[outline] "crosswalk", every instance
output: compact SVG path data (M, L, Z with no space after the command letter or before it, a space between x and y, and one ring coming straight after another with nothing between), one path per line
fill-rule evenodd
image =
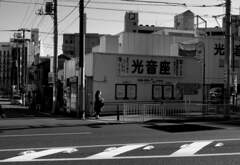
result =
M236 146L236 143L240 142L240 139L223 139L221 140L210 140L188 141L157 142L147 143L116 144L93 145L83 146L51 147L53 148L39 148L7 149L0 149L0 162L25 162L48 161L65 161L82 160L119 159L143 159L158 158L181 157L198 157L211 156L234 155L240 155L240 147ZM228 151L224 152L224 147L229 148L231 147L231 144L235 146L234 152Z

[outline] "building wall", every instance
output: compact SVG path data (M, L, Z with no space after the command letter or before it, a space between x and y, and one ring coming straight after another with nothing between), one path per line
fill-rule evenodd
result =
M71 57L75 57L79 56L79 34L77 33L73 34L64 34L63 37L63 44L62 46L63 50L63 54L73 56ZM85 35L85 54L90 53L93 47L99 44L100 40L100 34L90 33Z
M73 58L73 59L65 61L64 64L64 79L65 79L76 76L77 75L76 66L76 58Z
M224 66L225 61L224 48L224 37L209 37L204 40L206 52L206 80L208 84L215 83L224 83L224 77L226 77ZM234 42L233 51L233 52L235 55L235 70L237 74L238 82L240 81L240 43L239 38L236 38Z
M134 12L127 12L125 13L124 24L124 31L127 32L137 32L138 28L138 24L139 20L138 13Z
M110 35L105 35L100 37L100 42L98 52L104 52L113 53L117 53L118 51L119 36L117 35L114 36Z
M152 84L159 85L173 85L174 94L171 99L179 99L177 95L177 88L178 84L182 84L186 83L193 84L198 84L197 94L192 95L192 101L201 101L201 92L200 88L202 79L201 64L195 58L169 57L170 56L163 57L149 56L121 54L114 54L94 53L93 58L94 63L93 64L93 91L95 94L96 90L101 90L106 102L111 101L129 101L132 99L124 99L116 98L117 93L115 92L116 84L136 84L136 88L137 92L136 99L132 100L141 101L154 101L153 97L152 88ZM151 59L157 62L157 70L155 74L147 73L145 63ZM160 74L159 69L160 63L164 61L170 62L170 74ZM141 74L133 73L134 69L134 60L137 61L137 60L142 61L143 66L142 66L145 71ZM178 62L179 68L175 70L176 64L176 60L182 61L182 66ZM177 76L175 72L179 72ZM109 65L103 65L107 63ZM195 69L188 69L193 68ZM128 71L125 70L128 69Z
M184 12L175 16L174 19L174 26L176 29L185 30L193 30L194 28L194 13L193 13L189 10L188 10Z
M119 53L128 54L152 55L171 56L178 56L178 47L175 47L177 43L189 40L193 40L195 38L193 37L182 37L165 35L157 34L149 34L129 33L125 33L125 32L120 34L119 41Z

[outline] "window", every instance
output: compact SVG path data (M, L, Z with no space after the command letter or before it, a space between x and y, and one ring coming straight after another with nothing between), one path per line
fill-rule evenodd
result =
M173 99L174 97L174 86L172 85L167 85L153 84L152 87L152 99L154 100L169 99Z
M137 85L135 84L116 84L115 87L115 99L118 100L136 100L137 98Z
M224 63L225 63L224 59L219 59L219 67L222 68L224 67Z

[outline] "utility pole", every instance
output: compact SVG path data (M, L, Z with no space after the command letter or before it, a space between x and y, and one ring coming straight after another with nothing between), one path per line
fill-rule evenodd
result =
M85 32L84 23L85 25L84 16L84 0L79 0L79 75L78 84L79 89L78 98L79 99L78 104L78 108L79 108L77 112L77 117L82 117L80 118L85 119Z
M231 0L226 0L226 5L225 28L225 62L225 66L226 72L225 70L226 75L225 86L224 102L225 106L225 118L229 118L229 114L230 106L229 108L230 102L230 78L231 64L230 66L231 60L230 61L231 53Z
M57 65L57 57L58 49L57 51L58 43L58 33L57 10L57 0L53 0L53 2L46 2L45 7L45 13L42 8L40 9L39 10L37 14L40 15L49 15L53 18L54 30L54 42L53 59L53 89L52 106L52 111L50 112L54 113L56 112L57 104L57 77L58 79L57 74L58 70Z
M55 113L56 112L57 104L57 75L57 57L58 49L57 51L58 41L58 31L57 14L57 0L53 0L53 11L54 27L54 49L53 66L53 100L52 109L52 113Z
M21 60L22 68L22 89L23 93L22 98L24 106L25 104L25 91L26 83L25 79L26 75L25 72L26 74L25 69L26 71L25 65L26 67L25 62L26 64L25 58L26 60L25 55L25 29L21 29L23 33L22 49L22 62Z

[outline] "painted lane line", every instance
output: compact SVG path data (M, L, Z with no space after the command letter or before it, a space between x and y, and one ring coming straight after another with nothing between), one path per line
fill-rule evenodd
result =
M73 148L54 148L56 149L52 149L36 152L32 152L22 155L10 158L4 160L2 161L9 162L28 161L38 158L54 154L63 152L67 152L71 150L73 150Z
M192 144L182 146L181 149L178 150L172 154L170 155L175 156L184 156L193 155L204 147L208 145L214 141L197 141L199 142L190 143Z
M16 137L24 137L39 136L57 136L72 135L87 135L92 133L90 132L79 132L77 133L57 133L43 134L30 134L16 135L18 134L12 135L0 135L0 138Z
M87 159L102 159L111 158L118 155L132 150L146 146L148 144L131 144L133 145L128 145L124 146L109 150L106 149L106 150L100 153L87 157Z
M1 149L0 148L0 152L7 152L16 151L33 150L44 150L52 148L89 148L104 147L108 147L119 146L135 144L140 144L147 143L148 145L161 144L169 144L184 143L188 143L204 141L225 141L223 142L230 141L240 141L240 138L228 138L226 139L203 139L195 140L197 139L192 140L174 141L167 141L155 142L151 142L133 143L123 143L101 144L91 145L87 145L65 146L60 146L42 147L17 148Z

